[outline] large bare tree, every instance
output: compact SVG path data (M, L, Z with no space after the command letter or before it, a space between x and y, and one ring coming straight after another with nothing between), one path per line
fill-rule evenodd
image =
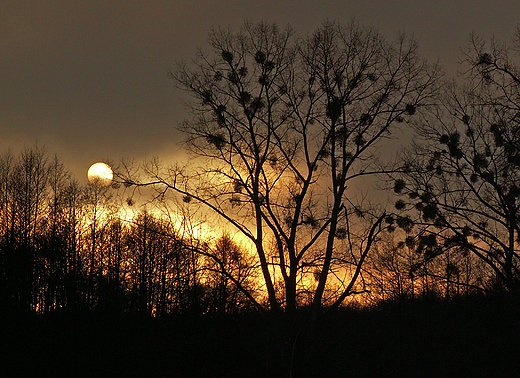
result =
M185 202L201 204L231 225L252 242L262 273L270 309L294 310L300 303L312 304L317 311L324 305L337 306L354 291L364 260L378 234L384 230L384 211L353 202L348 188L374 172L379 143L390 136L393 128L419 113L430 101L437 89L438 72L418 55L416 42L401 35L395 42L387 42L377 31L355 24L327 23L306 37L297 38L290 28L280 29L275 25L246 23L237 32L227 29L213 29L209 35L209 50L201 50L194 62L179 64L171 75L176 85L189 93L192 117L182 125L196 169L172 167L166 171L157 163L147 165L148 180L126 179L127 184L154 185L161 191L172 190L182 196Z

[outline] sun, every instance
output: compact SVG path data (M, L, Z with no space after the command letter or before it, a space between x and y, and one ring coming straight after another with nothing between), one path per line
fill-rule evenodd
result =
M88 173L88 179L92 185L100 187L104 187L110 185L113 179L113 172L111 168L107 163L99 162L94 164L89 168Z

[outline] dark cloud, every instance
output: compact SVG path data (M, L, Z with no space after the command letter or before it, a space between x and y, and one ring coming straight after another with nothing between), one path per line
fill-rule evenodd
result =
M494 34L504 39L512 35L520 8L517 0L498 1L470 0L457 2L446 0L387 1L383 0L361 2L340 0L328 1L190 1L186 0L150 1L121 0L117 1L40 1L6 0L0 4L0 149L17 148L36 141L47 146L50 152L56 152L81 180L86 180L86 169L94 162L105 158L116 160L122 157L132 157L139 160L158 153L170 158L176 156L181 138L175 131L175 126L187 115L181 104L181 93L174 90L167 76L168 70L176 60L190 59L198 46L204 44L207 31L212 25L233 26L242 23L245 19L275 21L281 25L290 24L300 33L312 30L328 18L347 22L353 18L364 24L376 27L390 37L400 30L416 36L426 56L432 59L440 59L450 73L454 73L459 48L472 30L487 36Z

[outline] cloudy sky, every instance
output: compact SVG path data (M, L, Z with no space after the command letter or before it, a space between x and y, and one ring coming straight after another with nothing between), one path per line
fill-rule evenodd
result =
M449 74L455 74L460 49L472 31L487 37L494 35L504 40L509 40L520 20L520 0L363 0L287 0L281 1L261 0L82 0L0 0L0 154L10 148L16 153L25 145L38 143L60 158L82 183L86 182L86 171L93 162L107 159L117 161L122 158L133 158L140 161L155 155L165 160L179 158L182 138L174 129L188 115L181 102L184 95L174 89L167 73L177 60L190 60L198 46L203 45L210 26L239 26L246 18L255 21L274 21L283 26L289 23L300 35L313 30L326 20L348 21L354 19L365 25L376 27L390 39L399 31L414 35L419 41L423 54L431 60L439 59Z

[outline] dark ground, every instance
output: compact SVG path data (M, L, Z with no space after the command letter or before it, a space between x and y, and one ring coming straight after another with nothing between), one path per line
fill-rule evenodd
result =
M11 377L43 376L135 377L290 377L403 377L520 377L520 303L515 299L505 297L481 298L448 301L420 300L385 304L370 310L345 309L324 315L320 320L312 337L305 312L298 313L290 322L287 316L245 314L222 317L208 316L171 316L159 319L143 319L126 315L114 316L91 314L78 317L55 316L47 317L3 315L0 321L0 341L2 348L0 360L0 376Z

